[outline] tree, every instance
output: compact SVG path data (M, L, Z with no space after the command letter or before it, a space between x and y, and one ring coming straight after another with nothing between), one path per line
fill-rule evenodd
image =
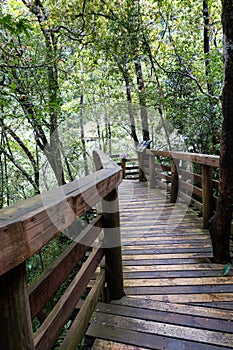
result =
M220 154L220 182L218 202L215 216L212 225L211 234L213 249L214 261L218 263L228 263L231 261L230 252L230 243L231 225L233 209L233 25L233 4L231 0L222 0L222 16L223 34L224 56L224 77L222 95L222 112L223 116L222 131Z

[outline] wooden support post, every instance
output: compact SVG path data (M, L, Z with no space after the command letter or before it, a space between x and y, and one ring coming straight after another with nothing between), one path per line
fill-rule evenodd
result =
M156 188L156 183L155 166L155 156L152 154L150 154L149 157L149 171L150 177L149 175L150 181L150 189L152 189Z
M138 155L138 165L139 177L139 181L144 181L145 177L144 178L143 165L143 152L139 152L137 153Z
M15 350L19 350L23 349L28 350L34 350L34 345L31 318L29 302L26 279L26 271L25 262L11 270L0 277L0 349Z
M122 174L122 178L125 179L126 173L126 159L124 158L121 159Z
M172 160L171 171L172 175L171 186L171 194L170 201L171 203L175 203L177 200L179 188L179 182L178 167L179 167L178 163L179 161L175 159Z
M102 202L103 217L104 237L105 264L106 268L107 295L107 300L109 301L122 298L125 295L123 287L123 276L122 261L121 244L120 229L119 208L118 195L117 190L113 190L111 193L106 196Z
M209 221L213 213L213 188L212 171L212 167L207 165L202 165L202 191L203 211L203 228L208 228L209 226Z

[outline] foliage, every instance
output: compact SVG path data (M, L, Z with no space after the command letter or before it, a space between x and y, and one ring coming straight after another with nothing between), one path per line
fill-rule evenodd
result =
M54 174L54 181L60 184L84 174L84 162L89 162L88 169L92 168L90 161L90 153L93 147L100 147L109 152L118 153L119 138L126 137L132 151L135 145L130 140L133 123L139 140L142 139L141 130L140 109L132 109L129 104L136 105L140 103L154 110L147 115L149 132L157 145L167 148L160 140L160 131L166 118L180 134L180 140L197 152L218 152L220 135L221 109L219 99L222 82L222 55L220 9L220 1L208 1L210 17L209 37L210 47L208 59L203 50L203 33L204 25L201 1L193 2L176 0L171 3L167 1L105 1L99 0L78 2L61 0L57 2L49 0L36 2L34 7L27 1L8 0L1 5L2 16L0 23L1 48L0 65L0 99L2 127L1 162L7 165L1 176L2 206L7 205L18 199L14 193L21 192L18 181L13 181L13 189L10 185L9 173L17 179L17 173L22 173L23 188L28 187L25 194L21 194L20 198L48 189L50 180L45 177L49 167ZM138 84L138 70L134 67L140 62L143 85ZM204 73L207 58L209 65L208 76ZM69 130L75 130L75 136L70 139ZM219 141L214 146L213 137ZM211 84L211 96L207 85ZM84 136L79 137L82 127ZM56 134L57 127L60 127L60 133ZM80 97L83 93L81 109ZM13 131L19 139L13 137ZM211 111L214 107L214 118ZM177 141L172 147L177 147ZM30 183L29 187L23 184Z
M230 272L232 265L233 264L229 263L225 265L223 271L222 276L228 276Z

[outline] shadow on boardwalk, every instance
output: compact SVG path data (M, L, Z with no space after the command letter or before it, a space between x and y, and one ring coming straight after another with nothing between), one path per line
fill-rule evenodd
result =
M93 316L87 335L96 339L92 349L122 349L129 350L138 349L197 350L233 349L233 277L232 270L227 278L222 276L223 265L211 263L212 252L211 243L208 230L202 230L202 223L196 212L182 204L170 204L164 193L157 190L148 190L147 184L134 181L124 181L119 188L120 196L121 229L125 296L122 300L112 302L111 304L99 303Z

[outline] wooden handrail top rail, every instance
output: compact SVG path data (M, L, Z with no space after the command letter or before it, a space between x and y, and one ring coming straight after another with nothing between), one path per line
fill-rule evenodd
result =
M1 209L0 214L0 275L10 270L32 256L37 252L57 234L63 230L110 193L119 185L122 180L122 170L111 159L101 152L96 152L102 164L102 169L92 174L64 185L58 188L36 196L24 201L20 202L13 206Z
M195 153L183 152L163 151L153 150L155 149L148 149L150 150L146 150L146 154L150 155L166 157L170 157L170 158L182 160L200 164L202 165L206 165L214 167L219 167L219 156L204 154Z

